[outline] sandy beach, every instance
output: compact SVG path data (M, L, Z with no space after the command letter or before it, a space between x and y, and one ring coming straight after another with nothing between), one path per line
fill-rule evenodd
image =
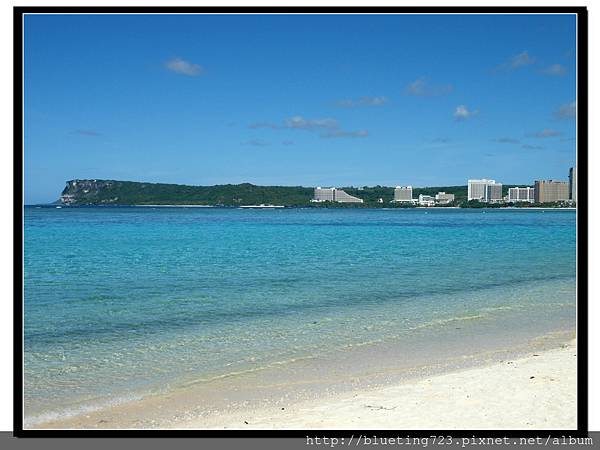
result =
M345 392L330 392L300 400L293 400L285 393L291 386L267 384L257 395L281 395L281 399L255 407L249 401L248 392L237 392L239 402L235 408L206 408L208 391L183 391L149 398L73 417L49 421L33 428L74 429L135 429L139 428L182 429L418 429L576 429L576 344L574 339L544 349L531 346L528 351L511 354L494 352L487 358L467 367L435 373L422 372L412 378L384 385L367 384ZM221 393L218 389L213 395L230 395Z
M327 399L304 402L289 407L215 416L174 424L173 428L231 429L576 429L576 345L574 340L558 348L532 354L523 358L498 362L488 366L472 368L388 387L362 391Z

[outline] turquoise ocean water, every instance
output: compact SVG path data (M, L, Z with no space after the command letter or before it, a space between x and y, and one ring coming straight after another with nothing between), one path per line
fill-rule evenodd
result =
M514 330L500 328L499 336L537 327L545 330L575 325L576 213L570 210L469 210L299 209L253 210L209 208L26 208L24 213L25 329L25 404L26 424L88 410L193 382L200 383L228 375L345 348L407 337L417 331L435 336L436 330L450 323L484 320L491 325L513 313Z

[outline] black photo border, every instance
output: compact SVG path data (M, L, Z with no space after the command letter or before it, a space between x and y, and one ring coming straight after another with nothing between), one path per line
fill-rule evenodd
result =
M367 436L396 437L403 432L413 437L450 436L455 437L561 437L567 433L574 437L584 437L588 435L588 198L587 190L588 182L588 13L586 7L573 6L559 7L376 7L269 7L263 6L247 7L30 7L13 7L14 82L14 160L13 164L14 264L14 362L13 434L17 437L191 437L232 437L239 438L262 437L305 437L312 434L340 438L360 434ZM575 14L577 18L577 89L576 97L578 183L583 189L578 189L577 216L577 429L570 430L324 430L181 430L57 429L23 429L23 218L24 208L23 185L23 124L23 20L25 14L95 14L99 13L119 14L358 14Z

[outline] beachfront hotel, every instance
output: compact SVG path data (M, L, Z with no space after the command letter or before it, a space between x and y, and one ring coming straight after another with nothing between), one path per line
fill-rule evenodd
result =
M511 203L522 202L527 202L531 203L535 202L535 188L527 187L512 187L514 188L509 188L508 193L508 197L507 201Z
M496 202L502 200L502 183L498 183L494 180L486 179L470 179L468 182L468 201L474 200L482 202Z
M487 186L486 193L485 201L488 202L498 202L503 200L502 193L502 184L500 183L493 183L495 184L490 184Z
M572 167L569 171L569 199L574 202L578 201L577 200L576 174L576 167Z
M565 201L569 201L569 184L568 182L552 180L535 180L535 203L548 203Z
M444 204L448 204L454 201L455 200L455 196L456 195L443 192L438 192L435 197L436 204L437 203L442 205Z
M335 188L326 188L316 187L314 191L314 196L312 201L315 202L334 201L335 192Z
M412 190L413 192L412 186L396 186L394 190L394 202L414 202L412 195Z
M323 202L327 201L345 203L363 203L363 199L358 198L350 195L343 191L334 187L330 188L326 188L316 187L314 191L314 196L311 202Z
M435 206L435 199L433 196L420 194L418 200L419 207L420 206L426 206L428 207Z

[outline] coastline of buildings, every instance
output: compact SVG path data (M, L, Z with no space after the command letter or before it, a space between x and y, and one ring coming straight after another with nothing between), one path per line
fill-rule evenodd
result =
M466 185L427 186L423 187L403 186L392 187L379 185L358 187L349 186L342 188L329 187L281 186L261 186L248 183L207 186L198 186L113 180L76 179L68 181L58 200L50 204L65 206L142 206L147 205L186 206L249 207L257 208L277 206L292 207L305 207L311 205L318 207L380 207L387 208L443 207L485 208L507 207L571 207L577 203L577 178L576 167L569 169L568 180L538 180L528 185L508 185L489 179L469 179Z
M427 207L430 207L438 205L447 205L453 202L455 198L454 194L449 194L440 191L435 196L422 194L415 200L412 196L413 190L412 186L397 186L394 190L394 196L393 203L405 203Z
M455 198L454 194L449 194L440 191L434 196L430 195L420 194L417 199L413 199L412 194L413 190L412 186L396 186L394 193L394 198L391 202L398 203L406 203L428 207L439 205L447 205L453 202Z
M533 205L550 204L561 206L575 206L577 198L576 166L569 169L568 181L546 180L534 180L534 187L528 186L521 187L517 186L507 188L507 195L503 195L503 184L492 179L468 179L467 184L467 202L456 205L454 194L441 191L434 195L421 193L417 198L413 198L413 186L396 186L390 203L405 207L434 207L438 206L473 207L522 205L527 204ZM311 202L316 203L330 202L335 203L364 203L363 199L350 195L343 190L332 187L328 188L317 187L314 191L314 196ZM378 198L377 203L384 204L383 198Z

